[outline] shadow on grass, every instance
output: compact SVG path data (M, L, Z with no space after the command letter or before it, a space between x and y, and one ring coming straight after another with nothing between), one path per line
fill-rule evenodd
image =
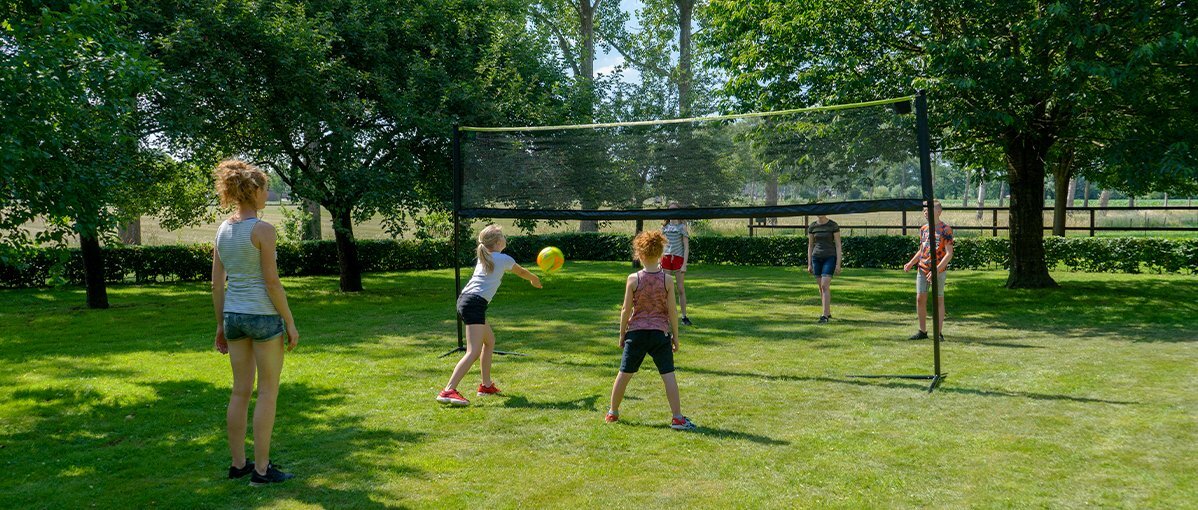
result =
M596 404L601 396L595 395L573 400L552 402L537 402L529 401L526 397L517 395L507 397L502 407L524 409L555 410L576 410L594 412L598 411Z
M23 462L19 473L0 485L16 484L0 492L0 507L82 507L89 501L102 507L250 507L293 501L328 508L395 508L378 501L370 489L395 476L423 477L422 470L393 462L405 446L423 441L424 433L367 428L360 417L341 413L347 399L336 391L291 382L283 388L273 436L272 458L298 476L289 482L266 489L253 489L243 480L226 480L224 471L229 462L223 422L230 389L201 381L188 380L151 383L143 387L151 398L113 397L88 388L60 387L16 391L11 395L14 402L24 401L33 422L0 435L0 442L12 457L38 461ZM252 440L246 450L252 461Z
M894 381L876 382L854 379L845 379L822 376L800 376L780 374L768 374L719 370L689 367L685 371L700 374L728 377L739 377L786 381L831 383L867 387L910 389L926 391L927 384ZM1065 401L1084 403L1097 403L1119 405L1140 405L1141 402L1112 400L1084 397L1003 390L987 390L957 387L951 385L952 379L950 376L936 391L940 392L992 397L1024 398L1034 400Z
M681 434L694 434L709 437L716 439L726 439L743 440L765 445L776 446L783 446L791 444L790 442L761 435L718 428L699 425L696 429L688 431L677 431ZM668 424L662 423L649 424L622 420L618 423L632 426L657 429L667 429L672 430Z

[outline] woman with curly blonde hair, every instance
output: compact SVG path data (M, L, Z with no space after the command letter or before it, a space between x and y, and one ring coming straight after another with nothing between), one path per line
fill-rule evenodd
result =
M633 241L634 253L644 269L627 277L620 319L619 345L623 352L623 358L612 391L610 408L605 417L606 422L613 423L619 421L619 407L631 378L638 370L646 355L651 356L662 378L672 414L671 428L678 430L692 430L697 426L681 413L679 392L674 370L673 353L679 349L679 318L675 303L674 286L662 268L661 262L667 239L661 232L647 231L639 234Z
M277 269L275 248L277 239L275 227L258 219L258 211L265 208L267 197L267 175L254 166L241 160L228 160L219 164L215 172L216 189L223 206L236 208L235 212L219 226L216 236L212 268L213 302L216 320L215 349L229 355L233 374L233 387L226 415L228 439L232 461L228 475L231 480L251 475L250 484L255 486L286 481L294 475L283 472L270 463L269 454L284 353L296 347L299 337ZM254 462L246 461L245 446L248 408L255 381L257 372L257 399L253 415Z

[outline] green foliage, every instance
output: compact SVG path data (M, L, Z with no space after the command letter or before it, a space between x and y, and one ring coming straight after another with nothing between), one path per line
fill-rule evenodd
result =
M1106 238L1051 238L1045 239L1049 265L1074 271L1138 273L1198 273L1198 239ZM204 280L210 276L212 246L208 245L144 246L117 246L105 248L106 278L109 282L151 282ZM806 266L807 240L801 236L736 237L730 236L694 236L691 241L692 259L694 263L769 266ZM630 235L602 233L565 233L545 235L511 236L505 252L524 264L531 264L542 247L558 246L570 261L632 261ZM0 265L0 287L38 287L60 283L77 285L83 282L83 262L80 250L30 249L23 256L5 258ZM452 266L452 244L444 238L420 240L358 240L363 270L369 272L443 268ZM843 236L844 268L901 268L915 252L916 239L910 236ZM280 275L289 276L333 275L339 272L336 243L332 240L279 243L277 252ZM1010 242L1004 238L977 237L956 239L952 269L997 269L1009 267ZM474 265L473 243L467 238L457 260L464 266Z
M313 215L301 204L297 207L280 207L283 218L281 223L281 227L278 231L278 238L280 242L298 242L303 240L303 236L308 225L312 220Z

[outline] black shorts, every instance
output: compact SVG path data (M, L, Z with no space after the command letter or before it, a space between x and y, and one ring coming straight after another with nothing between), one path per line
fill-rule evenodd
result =
M651 356L660 375L675 372L671 339L665 332L658 330L635 330L626 332L625 343L620 371L627 373L637 373L646 355Z
M478 294L468 293L459 296L456 307L458 315L466 325L475 325L486 324L486 311L489 304L487 300Z

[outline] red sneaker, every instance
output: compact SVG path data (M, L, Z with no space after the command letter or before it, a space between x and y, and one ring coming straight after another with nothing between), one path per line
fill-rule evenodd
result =
M618 414L613 413L609 411L605 416L605 423L614 423L618 422L619 418Z
M477 396L484 396L498 394L501 390L493 383L489 386L485 386L480 384L477 390Z
M680 418L672 418L670 426L672 429L679 430L693 430L698 427L685 416Z
M469 405L469 401L462 396L455 388L450 390L445 390L440 392L436 399L438 402L460 406L464 406Z

